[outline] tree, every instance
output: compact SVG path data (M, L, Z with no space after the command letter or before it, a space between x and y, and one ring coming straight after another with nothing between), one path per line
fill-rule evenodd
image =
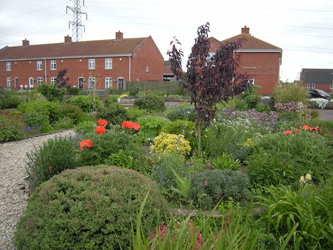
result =
M215 117L216 109L216 104L223 101L227 101L229 98L241 93L246 90L246 86L251 81L248 75L239 74L237 71L238 63L241 57L234 52L241 47L241 43L246 39L240 38L233 42L223 44L216 52L214 56L209 56L210 43L208 39L208 32L210 32L210 23L204 25L199 27L197 32L198 36L196 39L187 63L187 70L185 74L182 69L182 58L184 55L181 49L178 50L176 46L182 44L175 38L170 44L172 48L168 53L171 64L171 70L180 82L184 89L187 89L190 95L190 101L194 106L194 110L196 114L196 119L199 132L199 144L198 142L199 153L201 149L201 134L204 127Z
M68 76L66 79L65 74L67 73L68 69L63 69L58 72L58 76L57 76L56 80L58 84L58 88L61 88L66 87L68 90L70 87L67 82L68 82L69 78Z

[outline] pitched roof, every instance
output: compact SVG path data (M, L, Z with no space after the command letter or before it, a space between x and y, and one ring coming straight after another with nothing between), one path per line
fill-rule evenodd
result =
M333 82L333 69L304 69L303 67L301 74L301 80L305 83L324 84L332 84Z
M95 56L110 55L115 55L132 54L134 50L142 44L147 38L147 37L143 38L131 38L118 40L114 39L106 40L84 41L79 42L59 43L52 44L32 45L25 46L5 47L0 50L0 60L19 60L32 59L55 58L87 57Z
M276 52L282 51L282 49L278 47L259 39L249 34L243 33L240 34L227 39L220 41L223 43L232 42L238 39L239 38L244 38L247 40L242 43L242 47L239 51L245 50L243 51L252 50L271 50L273 53L276 49Z

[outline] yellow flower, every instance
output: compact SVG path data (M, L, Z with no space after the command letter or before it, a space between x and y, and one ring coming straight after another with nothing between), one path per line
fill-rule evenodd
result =
M308 173L307 175L306 173L305 180L307 181L311 181L312 180L311 176L312 175Z
M300 179L300 181L298 181L302 184L305 184L306 182L305 178L303 177L305 176L301 176Z
M178 153L187 155L190 154L191 149L189 141L185 139L182 135L169 134L162 132L160 135L154 138L154 145L149 148L154 152L159 153Z

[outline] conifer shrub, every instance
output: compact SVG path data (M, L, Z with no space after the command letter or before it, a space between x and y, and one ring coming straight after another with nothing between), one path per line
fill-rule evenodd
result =
M158 111L163 112L165 109L165 103L163 99L156 95L151 94L147 95L135 100L134 102L134 106L136 106L140 109L145 109L150 112L153 111Z
M244 174L238 171L233 171L228 169L222 170L217 169L215 170L208 170L192 175L191 180L192 182L190 195L194 200L196 204L201 205L201 209L212 209L220 200L227 201L231 197L235 201L244 204L251 199L251 194L249 190L250 184L249 178Z
M87 166L71 170L67 170L41 185L30 198L26 211L19 221L15 235L15 242L17 249L129 249L131 245L132 229L136 231L137 214L148 191L150 190L141 219L145 235L149 234L162 221L166 206L166 202L160 193L155 182L144 176L132 170L103 165L93 167Z

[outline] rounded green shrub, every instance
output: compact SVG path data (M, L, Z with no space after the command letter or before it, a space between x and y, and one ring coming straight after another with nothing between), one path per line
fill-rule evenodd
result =
M23 102L19 105L17 109L22 112L24 113L33 112L37 112L48 116L50 120L50 124L51 123L58 120L62 117L60 109L60 103L56 102L52 102L44 100L34 100L27 102Z
M102 103L98 97L99 96L86 96L80 95L78 96L72 97L68 99L65 100L65 103L75 104L83 110L83 112L90 112L94 110L95 107L96 109L102 106Z
M75 133L83 135L86 134L91 133L95 133L95 129L97 125L96 122L92 121L84 121L74 126L74 129Z
M24 130L25 118L21 112L17 111L12 111L0 110L0 142L5 142L15 140L22 138L24 134Z
M249 190L250 183L247 175L241 173L241 172L229 170L228 169L222 170L217 169L215 170L207 170L203 172L191 176L192 183L190 195L196 203L201 205L203 209L212 209L220 200L227 201L230 197L237 202L243 204L251 199L251 194Z
M4 96L6 97L1 97L0 100L0 109L6 109L13 108L17 108L18 105L22 102L20 98L15 96Z
M137 121L139 117L147 115L148 111L143 109L141 110L133 106L128 109L127 108L129 116L129 120L133 122L137 122Z
M132 230L136 232L137 215L141 205L148 191L150 191L141 218L143 231L147 236L162 220L161 216L165 213L166 202L160 193L155 182L144 176L132 170L109 166L102 165L93 167L88 166L72 170L66 170L40 186L30 198L26 211L19 221L15 235L15 244L18 250L23 249L125 249L131 248Z
M165 109L165 104L164 100L160 97L152 94L148 94L150 95L147 95L135 100L134 102L134 106L136 106L140 109L145 109L150 112L153 111L158 111L163 112Z
M128 112L125 107L121 105L118 103L110 103L109 107L105 108L99 108L96 113L96 117L97 121L100 119L104 119L109 122L108 123L107 128L110 128L110 124L117 125L122 125L123 121L125 121L129 120Z
M116 95L109 95L103 100L104 106L105 107L109 107L110 105L110 104L118 102L117 101L118 96Z
M147 136L154 137L158 135L161 131L162 127L166 125L166 124L170 122L170 120L164 117L158 116L153 116L147 115L149 116L142 116L138 118L138 123L140 126L140 133L143 133L147 135Z
M69 95L78 95L80 91L81 90L76 87L73 86L71 87L67 90Z
M84 119L84 114L82 110L79 106L72 104L66 103L64 103L60 105L60 110L62 114L63 117L69 117L73 120L74 124L77 124Z
M178 154L185 155L189 155L191 151L191 149L189 141L185 139L183 135L169 134L167 134L163 132L161 132L161 134L154 138L154 145L150 147L150 150L157 153Z

